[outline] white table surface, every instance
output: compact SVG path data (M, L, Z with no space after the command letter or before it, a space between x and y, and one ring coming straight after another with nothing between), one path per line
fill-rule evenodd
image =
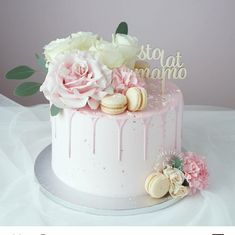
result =
M49 105L39 105L31 107L24 107L12 101L0 94L0 225L235 225L235 111L228 109L216 107L202 106L185 106L183 128L183 145L186 149L200 153L206 157L210 171L209 186L207 190L192 197L188 197L171 207L153 213L130 216L100 216L81 213L63 207L51 201L39 192L37 184L34 179L33 168L34 161L40 151L51 142L49 115Z

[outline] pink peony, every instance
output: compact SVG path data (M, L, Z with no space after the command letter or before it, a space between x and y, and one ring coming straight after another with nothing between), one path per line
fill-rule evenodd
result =
M121 66L121 67L113 69L112 78L112 84L114 88L115 92L125 94L128 88L133 87L143 87L145 84L144 80L138 74L132 70L128 68L124 65Z
M45 97L58 107L63 108L69 108L78 109L86 106L87 105L92 109L97 109L100 101L105 95L113 93L113 89L111 85L112 74L112 70L108 69L105 65L100 64L90 53L86 52L79 52L69 54L62 55L57 56L54 62L50 63L48 73L46 78L40 89L44 93Z
M189 184L190 190L191 188L191 193L194 193L198 190L202 190L206 188L208 184L208 171L207 166L204 160L198 155L194 153L190 152L185 152L184 155L183 160L184 158L184 165L183 169L185 176L185 177Z

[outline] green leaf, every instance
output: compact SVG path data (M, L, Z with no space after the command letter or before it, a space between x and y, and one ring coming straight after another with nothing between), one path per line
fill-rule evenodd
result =
M33 69L25 65L20 65L22 66L18 66L7 72L5 76L7 80L8 79L16 79L18 80L25 79L33 75L36 71Z
M118 26L116 30L115 34L126 34L127 36L128 32L128 26L126 22L121 22Z
M182 171L183 169L183 163L182 159L181 159L178 157L176 157L176 158L172 160L172 167L175 168L176 168Z
M47 74L48 69L46 67L46 63L45 59L43 55L38 55L40 54L35 53L35 56L38 64Z
M50 110L51 116L55 116L61 112L62 110L62 109L58 107L53 104L52 104L50 108Z
M34 94L39 90L41 85L42 85L41 83L33 82L25 82L16 87L15 91L15 95L18 96L30 96Z

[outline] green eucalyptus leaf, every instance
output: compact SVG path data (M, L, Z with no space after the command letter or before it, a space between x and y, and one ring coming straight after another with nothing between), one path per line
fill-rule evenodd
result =
M172 160L172 167L174 168L178 168L176 169L182 170L183 168L183 163L182 159L181 159L178 157L176 157L176 158Z
M36 71L33 69L25 65L20 65L22 66L18 66L7 72L5 76L7 80L8 79L14 79L18 80L25 79L33 75Z
M52 104L50 108L50 110L51 116L55 116L61 112L62 110L62 109L58 107L53 104Z
M34 94L39 91L41 85L42 85L41 83L33 82L25 82L16 87L15 91L15 95L18 96L30 96Z
M116 30L115 34L126 34L127 36L128 32L128 26L126 22L121 22L118 26Z
M46 63L45 59L43 55L38 55L40 54L35 53L36 61L37 59L37 63L47 74L48 69L46 67Z

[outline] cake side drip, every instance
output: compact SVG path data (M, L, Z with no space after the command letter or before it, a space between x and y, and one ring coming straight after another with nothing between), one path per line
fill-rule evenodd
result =
M159 152L165 149L173 149L180 150L181 138L182 95L176 86L171 83L167 83L166 90L166 95L163 100L160 94L157 81L149 81L147 85L149 97L148 98L148 106L144 111L132 113L128 111L122 114L114 116L105 114L99 111L89 111L85 109L79 110L64 110L64 113L52 119L53 125L53 139L53 152L52 167L58 177L63 181L72 187L85 192L104 196L117 197L122 197L140 195L145 193L143 183L146 176L151 170ZM116 186L112 186L112 180Z

